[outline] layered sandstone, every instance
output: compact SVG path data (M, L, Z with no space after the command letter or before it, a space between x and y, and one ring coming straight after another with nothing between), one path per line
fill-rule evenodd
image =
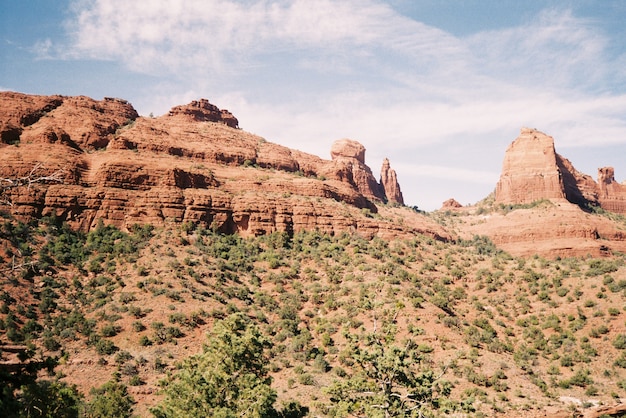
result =
M307 228L330 233L354 231L365 236L392 236L422 232L441 239L449 239L450 235L441 227L423 217L399 227L396 223L381 216L374 218L366 216L361 210L366 208L368 214L380 212L379 203L386 200L364 159L365 148L356 141L332 146L335 159L329 160L271 143L237 128L236 118L204 100L175 108L166 115L155 118L139 117L130 104L118 99L95 100L82 97L34 96L5 92L0 94L0 120L3 140L0 146L0 178L34 175L62 174L62 183L38 183L5 191L5 199L12 204L1 208L23 218L55 215L80 228L91 229L100 219L126 229L136 223L195 222L226 232L257 235L280 231L293 232Z
M404 205L403 195L402 194L395 170L391 169L389 160L385 157L381 170L381 176L380 183L383 192L388 202L396 204Z
M194 121L205 122L218 122L223 123L232 128L238 128L239 121L228 110L220 109L216 106L212 104L206 99L200 99L200 100L192 102L186 105L177 106L171 109L168 114L170 116L180 116L189 118Z
M467 222L462 224L461 234L468 238L477 234L489 236L497 246L515 255L526 256L537 254L551 257L592 256L603 256L626 251L626 236L621 227L607 217L594 215L591 210L595 205L616 213L626 213L626 186L615 181L613 168L600 168L597 183L589 176L576 170L570 161L556 153L553 138L533 129L524 128L517 139L509 146L505 154L501 176L495 191L495 203L509 205L534 204L512 211L476 211L474 207L461 209L471 217Z
M600 168L597 183L588 175L577 171L570 161L556 153L553 138L534 129L523 128L519 136L506 150L500 179L496 187L495 198L496 203L509 204L525 204L545 199L566 200L582 207L595 206L618 213L626 213L626 186L615 181L613 168Z
M626 182L620 184L615 180L613 167L603 167L598 170L598 187L597 198L600 205L603 209L617 213L626 214Z
M496 203L517 203L522 204L544 199L565 199L563 178L557 163L557 155L555 151L553 138L535 130L523 128L517 139L506 150L500 179L496 187Z
M351 180L360 193L369 199L383 201L387 199L381 186L374 177L371 170L365 163L365 147L358 142L350 139L342 139L334 142L331 149L331 155L332 161L345 165L351 173Z
M458 225L464 238L469 239L477 235L486 235L500 248L516 256L530 256L538 254L548 257L603 256L626 251L626 233L622 227L607 217L586 212L576 205L562 199L557 201L546 201L532 208L520 209L509 212L494 212L485 214L471 215L475 208L463 208L468 214L464 222Z

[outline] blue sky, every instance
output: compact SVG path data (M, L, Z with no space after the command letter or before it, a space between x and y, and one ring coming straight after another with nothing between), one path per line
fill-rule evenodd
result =
M595 178L599 166L614 166L620 183L626 176L626 2L619 0L492 1L488 0L304 0L282 1L258 0L148 0L137 2L125 0L28 1L0 0L0 89L36 94L86 95L98 99L108 96L128 99L142 115L161 115L172 107L201 97L236 114L242 128L270 141L328 158L333 141L346 137L360 141L366 148L366 162L377 176L385 156L397 172L406 203L432 211L452 196L465 205L477 202L495 189L506 147L516 138L521 127L534 127L554 137L558 152L571 160L577 168Z

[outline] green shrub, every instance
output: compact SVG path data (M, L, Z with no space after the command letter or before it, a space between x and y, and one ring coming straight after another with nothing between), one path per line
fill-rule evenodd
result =
M114 353L120 349L111 341L106 339L99 339L96 344L95 348L98 354L103 355L109 355Z
M134 400L129 394L126 385L116 381L110 381L99 387L91 390L93 398L88 404L85 411L87 417L118 418L129 418L132 416Z
M139 345L142 346L148 346L152 345L152 342L148 336L144 335L140 337L139 341Z
M121 331L121 327L117 325L113 324L105 324L101 329L101 335L104 337L112 337L116 335Z
M626 349L626 335L624 334L618 334L615 338L612 343L614 347L621 350Z

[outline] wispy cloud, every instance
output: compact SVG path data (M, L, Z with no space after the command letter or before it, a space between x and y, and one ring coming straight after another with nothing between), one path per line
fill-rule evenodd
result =
M490 136L506 144L515 138L509 136L523 126L535 127L555 137L561 148L626 143L626 87L625 56L611 56L611 40L593 21L576 16L571 10L551 8L513 27L476 33L462 38L399 14L383 0L244 0L153 0L138 2L125 0L78 0L73 3L71 17L67 24L69 44L55 46L44 40L38 47L42 57L61 50L64 58L113 60L136 72L159 76L162 82L134 102L147 112L164 113L169 107L204 95L222 107L227 107L239 117L242 127L277 142L324 156L335 138L350 137L365 143L371 155L384 155L390 146L402 151L402 160L395 163L401 177L415 178L425 175L449 179L450 173L468 182L490 182L501 162L500 150L485 149L479 160L469 161L455 171L446 166L415 161L420 151L436 145Z
M482 32L468 38L468 44L474 53L476 63L486 75L505 79L511 82L556 87L570 87L575 84L588 86L603 79L607 72L604 54L608 41L602 32L589 20L575 17L569 9L548 9L519 26L502 30Z
M33 46L31 50L37 59L54 59L57 54L53 49L53 44L50 38L45 38L47 39L37 41Z
M189 0L156 0L141 2L130 2L122 0L75 1L73 18L67 24L73 36L73 53L99 59L121 60L137 71L153 71L176 72L183 70L234 71L241 65L262 65L258 59L263 56L288 52L317 50L325 54L352 52L352 56L361 53L358 47L378 45L404 50L420 50L423 55L438 55L449 47L441 47L442 32L398 15L384 3L369 1L348 1L338 2L327 0L267 1ZM408 30L414 33L406 37Z

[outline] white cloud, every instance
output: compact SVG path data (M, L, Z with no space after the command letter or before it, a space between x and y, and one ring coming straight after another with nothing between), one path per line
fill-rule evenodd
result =
M53 58L56 54L53 50L53 44L51 39L47 38L44 40L37 41L31 49L31 50L37 59L49 59Z
M548 9L535 18L519 26L503 30L482 32L470 37L467 43L474 53L477 65L488 75L527 85L536 83L543 86L558 87L572 87L573 83L589 85L600 80L606 75L607 69L604 65L603 53L608 41L601 31L594 27L591 21L574 17L569 10Z
M66 57L113 60L137 72L156 75L161 82L139 99L129 98L144 113L164 114L168 108L203 96L238 116L242 128L282 144L326 157L332 141L346 136L363 142L371 156L386 155L392 146L400 160L392 161L402 181L416 182L420 176L450 180L457 175L462 184L487 184L500 167L502 150L523 126L535 127L554 137L559 148L626 144L626 75L623 57L612 57L608 51L612 40L592 21L578 17L566 9L549 9L515 27L478 33L460 38L397 13L383 0L244 0L149 0L138 2L118 0L75 0L72 18L68 23L69 45L58 46L44 41L40 46L43 55L66 49ZM452 171L447 164L433 163L433 146L466 143L485 144L484 137L499 145L461 163Z

